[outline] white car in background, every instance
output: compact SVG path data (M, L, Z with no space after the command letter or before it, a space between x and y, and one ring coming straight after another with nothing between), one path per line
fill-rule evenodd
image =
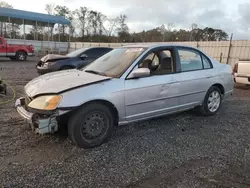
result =
M239 60L235 65L233 69L234 79L235 82L241 84L250 85L250 59L246 60Z

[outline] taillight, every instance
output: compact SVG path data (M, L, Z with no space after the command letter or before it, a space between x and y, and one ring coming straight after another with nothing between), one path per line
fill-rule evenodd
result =
M238 64L237 62L234 66L232 74L235 75L233 74L238 72Z

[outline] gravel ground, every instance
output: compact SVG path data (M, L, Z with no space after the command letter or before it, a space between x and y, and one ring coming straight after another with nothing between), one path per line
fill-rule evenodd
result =
M35 135L17 114L14 108L14 102L0 106L0 187L46 187L173 187L183 188L208 187L238 187L243 188L250 187L250 89L245 87L236 86L234 96L224 101L221 111L215 116L206 118L187 112L120 127L115 131L111 140L99 147L89 150L80 149L72 144L65 134L48 135L44 136ZM36 76L35 61L31 60L24 63L5 60L0 60L0 75L14 87L18 96L22 96L24 84ZM11 99L11 90L9 96L4 99L0 97L0 101Z

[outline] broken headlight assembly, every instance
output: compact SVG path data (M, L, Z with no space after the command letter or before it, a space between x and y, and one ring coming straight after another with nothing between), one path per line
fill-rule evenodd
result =
M62 99L62 96L60 95L50 95L46 96L41 96L36 98L29 103L28 106L29 107L33 109L35 109L45 111L52 111L56 109Z
M46 62L42 65L46 67L52 66L57 63L55 62Z

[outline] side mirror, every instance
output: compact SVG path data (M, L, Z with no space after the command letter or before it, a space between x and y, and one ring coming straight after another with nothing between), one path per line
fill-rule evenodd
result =
M82 59L85 59L89 57L85 54L83 54L79 57Z
M137 78L146 77L150 75L150 70L147 68L140 68L133 70L128 77L129 79L133 78Z

